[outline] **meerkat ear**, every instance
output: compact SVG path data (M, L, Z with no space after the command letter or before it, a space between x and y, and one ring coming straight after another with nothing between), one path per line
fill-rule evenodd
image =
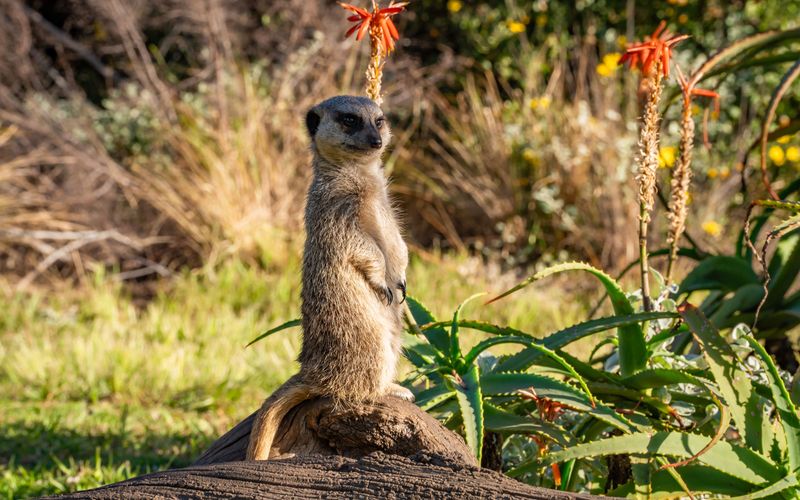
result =
M314 138L321 120L320 116L314 109L310 109L306 116L306 124L308 132L311 138Z

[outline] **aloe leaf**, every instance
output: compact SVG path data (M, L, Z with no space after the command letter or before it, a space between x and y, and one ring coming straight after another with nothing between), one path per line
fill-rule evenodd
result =
M767 167L767 149L769 129L775 117L778 106L785 95L786 95L794 81L800 76L800 58L787 71L783 76L781 81L772 94L771 98L762 122L761 133L761 151L760 164L762 176L762 181L773 199L777 200L778 196L773 189L768 178Z
M666 386L667 385L686 383L696 385L706 389L706 383L700 379L682 371L658 368L644 370L630 377L625 378L620 381L621 384L627 387L639 390Z
M737 240L737 248L736 255L742 256L749 261L752 260L755 241L771 215L775 209L766 205L763 213L752 218L742 229ZM781 199L785 199L796 192L800 191L800 178L793 181L778 193ZM784 129L779 129L772 132L768 138L770 141L779 138L772 135ZM751 149L758 145L757 141ZM797 123L799 129L800 127L800 120Z
M650 433L640 432L589 442L551 453L543 458L544 464L564 461L570 459L579 459L616 454L632 454L670 456L688 458L696 455L706 447L709 438L703 435L680 432L661 431ZM782 471L759 454L747 448L734 445L725 441L719 441L708 451L697 456L697 461L714 468L726 474L755 485L776 481L783 476Z
M746 372L740 369L737 365L739 361L731 346L724 339L717 330L699 310L689 304L684 304L679 309L685 321L693 333L703 346L703 354L721 394L732 414L733 419L741 436L750 448L757 450L761 450L761 426L759 420L761 416L758 403L758 397Z
M413 318L418 326L424 325L435 322L436 320L430 311L420 302L411 296L407 296L406 302ZM447 332L444 328L430 328L421 331L430 344L437 348L443 354L448 353L449 343L449 336Z
M760 360L766 368L766 374L772 394L772 400L779 414L786 441L790 467L792 471L800 470L800 421L797 410L785 385L772 359L761 344L751 336L744 336L745 340L749 343Z
M553 266L537 273L500 295L489 301L489 303L496 301L521 289L536 281L561 272L578 270L587 272L598 278L603 285L611 301L616 316L630 315L634 313L633 307L626 295L617 282L612 277L600 270L586 263L573 262ZM623 375L630 375L646 366L647 358L647 350L643 332L640 323L622 324L618 329L618 346L620 358L620 368Z
M778 494L790 488L794 488L798 486L797 474L793 473L773 483L767 487L752 493L731 498L730 500L753 500L761 498L773 497ZM797 491L795 491L791 498L796 498Z
M452 319L450 331L450 359L455 360L461 357L460 345L458 331L459 333L459 315L463 307L471 301L478 297L486 294L484 293L479 293L471 296L465 300L457 307Z
M706 258L699 263L684 279L679 287L678 294L688 293L697 290L711 290L734 291L747 284L759 284L760 282L749 262L739 257L719 255Z
M528 346L528 347L538 351L549 357L566 370L572 377L576 379L591 402L594 403L594 398L585 381L572 365L556 352L536 343L533 339L522 337L494 337L481 342L472 348L464 358L464 364L472 364L479 354L491 346L504 343L514 343Z
M531 335L522 331L509 327L502 327L483 321L459 319L457 323L459 328L467 328L495 335L503 336L507 335L522 336L536 338ZM433 329L452 326L452 320L447 321L440 321L424 324L420 326L420 331L425 331L429 329Z
M455 395L455 391L446 384L441 384L422 391L416 394L415 401L418 407L425 411L428 411L451 398Z
M731 297L723 301L717 309L711 314L708 317L712 324L719 328L729 323L729 319L735 314L741 311L753 310L760 302L764 296L763 286L760 284L753 283L744 285L735 291Z
M650 465L652 458L648 456L630 456L631 470L634 484L635 498L643 500L647 500L651 498L652 493L651 474L651 467Z
M479 355L484 351L494 346L504 344L517 344L529 346L535 343L535 340L529 337L509 336L504 336L500 337L492 337L479 342L464 356L464 364L472 364Z
M570 433L566 429L553 423L528 417L518 415L505 410L484 401L484 417L486 430L494 432L509 433L518 433L535 434L543 436L560 445L565 446L575 441L571 439Z
M740 39L721 49L711 56L696 70L692 74L689 82L692 87L711 74L710 72L721 64L742 54L746 55L738 60L746 62L751 60L754 53L765 48L770 48L788 39L798 38L800 35L800 28L780 31L777 30L759 33L746 37ZM737 71L734 65L730 71Z
M478 366L473 364L460 380L447 376L455 391L463 422L467 444L480 463L484 428L482 396Z
M752 484L723 473L714 468L700 464L694 463L680 468L680 477L688 489L698 496L703 493L708 493L720 495L739 495L753 489ZM661 500L683 498L687 497L684 488L669 473L671 469L656 471L651 477L651 482L654 492L652 500ZM607 494L614 497L626 497L633 494L633 485L629 483L608 492Z
M587 321L564 329L554 333L538 341L539 344L553 350L559 349L581 338L615 328L624 327L655 319L676 318L679 314L672 312L649 312L601 318ZM501 361L498 367L499 371L514 371L526 369L544 354L532 349L526 349Z
M248 347L261 340L273 334L286 329L296 327L301 325L301 319L293 319L282 324L278 326L268 330L252 340L248 343L246 347Z
M765 300L764 305L769 308L778 304L783 300L784 296L794 283L797 276L800 271L800 244L796 244L792 249L783 265L776 272L768 289L768 295ZM800 213L786 220L794 220L795 227L800 227ZM777 229L777 227L770 232L772 235Z
M610 408L598 402L594 403L582 392L563 382L541 375L529 373L502 373L492 372L481 376L481 385L482 393L487 396L496 395L515 395L521 390L533 390L537 397L551 399L569 408L588 413L616 428L626 431L631 431L636 429L634 424Z
M772 257L769 262L768 271L771 276L777 274L786 263L789 257L796 246L800 244L800 234L794 233L786 238L782 238L775 246L775 250Z

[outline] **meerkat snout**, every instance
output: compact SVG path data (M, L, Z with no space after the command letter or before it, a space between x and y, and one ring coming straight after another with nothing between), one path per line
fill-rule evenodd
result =
M339 96L327 100L312 108L306 115L306 124L313 148L320 156L335 165L345 162L355 162L362 163L380 158L391 137L390 130L382 110L371 100L365 97Z

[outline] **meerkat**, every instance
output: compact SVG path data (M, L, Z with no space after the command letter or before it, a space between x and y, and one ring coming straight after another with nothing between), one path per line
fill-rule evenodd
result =
M306 125L311 141L313 178L308 192L305 216L306 239L302 267L302 347L299 357L300 371L265 400L253 423L247 453L247 460L268 460L275 434L285 413L303 401L318 396L329 396L337 403L359 403L387 395L414 400L409 390L393 382L401 345L408 254L387 189L387 179L383 170L382 155L392 133L380 108L366 97L338 96L314 106L306 115Z

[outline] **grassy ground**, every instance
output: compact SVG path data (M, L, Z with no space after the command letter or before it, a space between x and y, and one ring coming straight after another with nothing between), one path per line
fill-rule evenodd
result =
M61 291L14 293L8 284L0 295L0 401L0 497L16 498L84 489L157 470L189 464L198 453L229 427L255 409L264 397L296 370L294 361L299 343L299 330L278 334L245 350L246 343L264 329L297 316L299 308L299 268L295 261L278 272L231 262L220 267L185 274L165 283L152 299L144 303L132 297L110 277L97 273L89 286ZM409 290L442 317L449 316L459 302L477 291L500 291L516 278L489 271L486 266L463 256L413 258L408 274ZM579 300L565 300L563 287L549 283L522 292L517 298L486 307L471 304L463 316L511 325L533 333L545 333L578 321L585 313L587 305Z

